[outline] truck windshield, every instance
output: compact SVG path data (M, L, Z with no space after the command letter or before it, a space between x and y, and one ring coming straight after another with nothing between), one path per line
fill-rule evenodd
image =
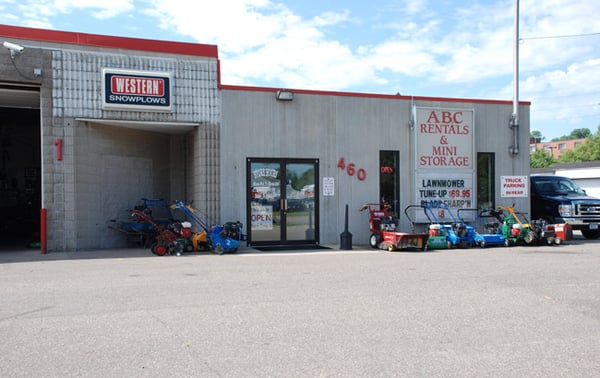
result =
M585 195L585 191L580 187L573 181L569 179L556 177L545 180L536 181L535 185L537 190L542 193L568 194L580 194Z

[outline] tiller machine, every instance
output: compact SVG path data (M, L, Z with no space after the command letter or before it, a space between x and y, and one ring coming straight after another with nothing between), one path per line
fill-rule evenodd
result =
M239 247L241 241L246 240L242 232L243 226L241 222L227 222L223 225L215 226L209 228L196 212L189 204L185 204L181 201L176 201L171 207L175 209L180 210L186 214L186 216L199 226L200 230L193 235L192 242L195 250L205 248L218 254L229 253L235 253Z
M176 222L166 225L159 225L149 216L141 210L133 209L132 212L132 217L137 218L146 222L152 226L156 231L156 235L154 243L150 247L152 253L161 256L168 254L180 256L183 251L191 251L192 247L189 238L191 235L191 222Z
M359 211L369 210L369 228L371 233L369 243L372 248L386 249L391 252L400 249L414 248L422 251L426 251L428 247L427 240L429 234L421 234L401 232L397 231L397 224L395 220L390 217L387 210L389 208L384 204L379 204L369 203L362 206Z

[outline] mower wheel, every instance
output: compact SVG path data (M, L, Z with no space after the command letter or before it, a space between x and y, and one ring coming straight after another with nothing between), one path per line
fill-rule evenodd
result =
M218 255L222 255L224 252L224 250L221 244L220 243L215 246L214 250Z
M387 247L388 251L391 252L395 250L395 248L393 244L389 244Z
M157 242L152 245L151 248L152 253L159 256L164 256L167 252L168 249L167 246Z
M525 235L524 240L526 244L530 245L536 243L538 238L537 237L536 233L532 231L531 231Z
M369 239L370 246L377 249L382 240L382 236L380 234L376 233L372 233Z
M485 240L481 240L480 242L479 240L479 247L481 248L485 248L486 246L486 242Z

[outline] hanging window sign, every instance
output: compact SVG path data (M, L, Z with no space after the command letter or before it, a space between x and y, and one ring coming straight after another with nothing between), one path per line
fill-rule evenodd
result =
M104 68L102 71L103 85L102 105L103 109L137 110L148 111L160 111L171 112L171 74L164 72L136 71L132 70L121 70Z
M262 205L252 204L251 209L251 221L253 230L273 230L273 207L269 205Z

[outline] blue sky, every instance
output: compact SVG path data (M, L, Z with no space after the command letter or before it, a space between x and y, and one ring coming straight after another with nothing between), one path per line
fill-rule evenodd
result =
M345 0L295 0L151 0L8 0L0 2L0 23L12 25L99 34L211 44L219 46L223 84L390 94L400 93L404 95L513 100L513 42L514 0L464 0L459 2L447 0ZM597 0L520 0L520 60L519 99L531 102L531 130L540 130L547 140L567 134L573 129L588 128L594 134L600 124L600 7Z

